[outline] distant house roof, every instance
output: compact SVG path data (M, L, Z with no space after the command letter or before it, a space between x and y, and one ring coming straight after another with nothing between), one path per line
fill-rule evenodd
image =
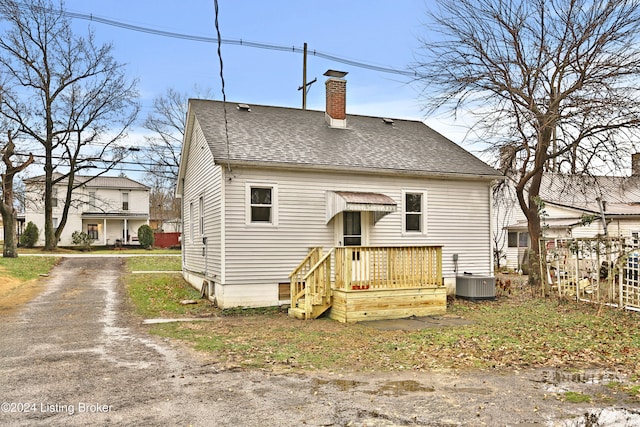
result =
M547 173L543 177L540 193L540 197L547 203L593 213L600 213L598 198L604 202L605 215L640 215L640 177L634 176L629 177L617 176L585 176L554 174Z
M491 179L501 178L502 174L453 142L419 121L352 115L346 117L347 129L332 128L325 123L325 111L319 111L256 105L251 105L247 108L236 108L238 104L227 102L224 107L222 101L192 100L189 105L190 112L200 125L216 163L221 164L252 164L266 166L301 167L368 172L404 173L413 175L450 176ZM225 132L225 106L228 134L228 146ZM184 143L189 141L189 123Z
M105 188L128 189L137 189L148 190L149 187L127 177L121 176L103 176L96 177L80 175L76 175L74 178L74 184L79 185L85 183L86 187L93 188ZM26 179L25 182L40 182L44 181L45 176L42 175ZM55 180L62 175L57 173L53 175ZM67 180L63 179L59 184L66 184Z

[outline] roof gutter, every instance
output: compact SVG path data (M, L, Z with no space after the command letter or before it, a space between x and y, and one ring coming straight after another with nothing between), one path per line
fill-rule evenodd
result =
M298 171L302 168L318 171L347 172L368 175L373 174L395 176L401 175L426 177L438 179L477 180L479 179L488 181L503 180L507 177L498 173L494 175L484 174L475 174L453 173L425 171L373 168L347 166L339 166L308 164L277 162L267 162L236 160L214 159L215 163L221 165L234 167L238 166L243 167L268 168L272 168L284 170L294 170Z

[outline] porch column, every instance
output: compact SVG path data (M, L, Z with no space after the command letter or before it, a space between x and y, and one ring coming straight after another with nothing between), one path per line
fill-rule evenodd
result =
M124 220L123 240L123 245L128 244L127 238L128 226L128 221L126 217Z
M103 218L103 245L107 246L107 223L106 218Z

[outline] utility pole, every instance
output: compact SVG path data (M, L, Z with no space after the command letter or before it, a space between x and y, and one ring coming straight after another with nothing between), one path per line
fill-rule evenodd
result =
M306 91L307 81L306 77L307 75L307 44L305 41L303 51L303 83L302 88L303 86L302 95L302 109L306 111L306 101L307 89Z
M302 91L302 109L306 111L306 100L308 88L318 80L315 78L311 82L307 83L307 44L305 41L303 51L303 84L297 89Z

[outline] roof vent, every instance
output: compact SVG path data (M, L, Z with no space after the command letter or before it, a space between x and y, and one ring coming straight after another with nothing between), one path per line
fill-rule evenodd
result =
M394 124L394 120L389 118L383 118L382 120L385 124L392 125Z
M237 107L237 109L241 111L245 111L250 112L251 110L251 109L250 105L246 104L238 104Z

